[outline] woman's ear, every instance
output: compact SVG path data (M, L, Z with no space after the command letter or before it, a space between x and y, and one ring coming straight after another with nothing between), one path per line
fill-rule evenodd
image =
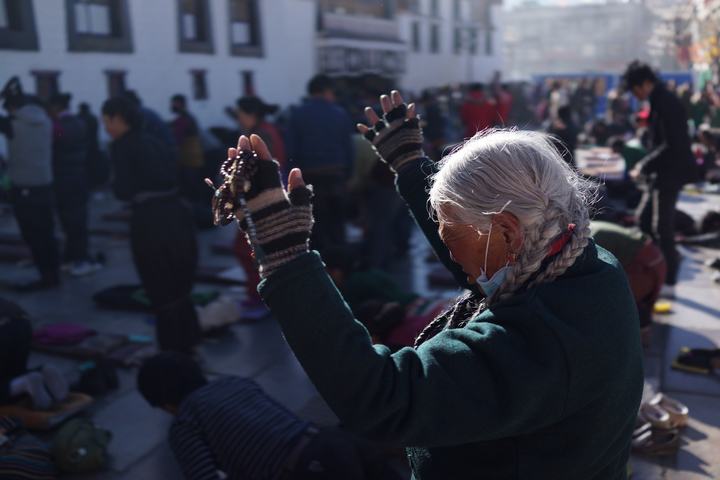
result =
M503 238L508 247L508 250L513 253L517 253L521 250L524 243L524 232L520 223L516 216L510 213L501 213L493 216L493 221L502 228Z

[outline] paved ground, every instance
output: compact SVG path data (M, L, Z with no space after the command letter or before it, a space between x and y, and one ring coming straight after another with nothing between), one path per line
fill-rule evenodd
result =
M714 253L708 250L682 250L687 258L683 262L677 298L670 314L656 317L654 344L646 349L646 395L662 391L686 403L692 417L684 433L682 451L675 457L645 459L633 458L636 479L697 479L720 478L720 382L716 375L705 376L669 370L670 360L681 346L712 346L720 344L720 286L709 283L710 271L701 264ZM267 392L302 416L328 421L331 417L283 339L280 330L271 317L257 323L234 325L224 334L203 344L206 357L203 367L209 375L242 375L254 378ZM108 451L109 461L105 471L89 475L63 477L90 479L178 479L182 477L164 438L171 419L168 414L150 407L142 400L135 387L135 370L120 370L121 386L118 391L99 399L85 415L115 434ZM3 296L19 303L31 313L35 328L65 320L80 323L101 331L152 336L154 329L145 322L146 315L97 309L90 298L93 293L107 286L137 282L126 239L94 234L92 238L92 249L104 252L107 257L106 268L90 277L66 280L59 290L28 294L2 292ZM404 284L422 294L435 293L425 282L427 247L416 231L410 258L397 265L396 277ZM199 232L202 263L208 265L235 265L232 257L211 254L209 246L214 240L232 238L235 229L229 228ZM120 206L106 194L94 200L92 227L121 232L127 229L127 224L100 220L101 213L117 210ZM697 218L708 209L720 205L720 196L682 195L680 207ZM77 379L77 361L33 353L30 366L51 362L59 366L71 381ZM6 263L0 269L0 280L31 280L35 274L34 269ZM0 233L18 231L11 215L0 216ZM242 289L221 287L226 294L242 298ZM195 288L199 291L218 288L201 284ZM397 458L398 468L403 470L404 459Z

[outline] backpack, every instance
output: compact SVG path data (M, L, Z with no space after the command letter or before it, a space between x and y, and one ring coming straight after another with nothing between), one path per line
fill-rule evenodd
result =
M51 453L40 441L25 430L23 422L20 418L9 416L2 416L0 420L0 478L4 480L48 480L57 478L58 470Z
M52 453L58 466L65 472L76 473L98 470L104 466L105 460L106 447L112 438L111 432L99 428L87 419L73 419L62 427L58 432L53 442Z

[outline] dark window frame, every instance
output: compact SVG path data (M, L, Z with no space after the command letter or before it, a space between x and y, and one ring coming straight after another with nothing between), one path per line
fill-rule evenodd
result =
M419 21L413 21L411 24L411 46L413 52L421 52L422 48L421 33L421 25Z
M439 23L430 23L429 48L429 52L433 54L437 54L441 53L441 29Z
M66 0L66 23L68 43L68 52L99 52L122 53L133 53L133 47L128 4L127 0L110 0L111 16L111 29L114 33L110 36L78 33L76 30L74 0Z
M194 100L205 100L209 99L209 94L207 74L207 69L191 69L190 71L192 84L191 85ZM196 82L199 77L201 80L202 86L199 90Z
M127 72L126 70L105 70L104 73L106 76L107 85L108 89L108 97L110 98L120 94L127 90L126 78ZM111 79L117 76L121 78L121 83L120 81L121 88L119 91L113 92L111 86Z
M60 89L58 80L61 73L61 71L53 70L32 70L31 74L35 79L35 87L36 96L41 99L46 100L55 93L59 93ZM52 89L43 96L39 90L40 84L41 78L54 78L54 89Z
M35 19L33 6L33 2L25 0L7 0L7 15L10 26L7 28L0 29L0 50L12 50L35 51L39 51L39 45L35 23Z
M264 57L262 28L260 18L260 2L257 0L248 0L251 4L251 14L252 18L251 27L251 35L255 44L247 45L239 45L233 43L232 34L232 0L227 1L228 9L228 39L230 47L230 54L233 56Z
M200 40L185 40L183 34L183 0L177 0L177 27L178 51L184 53L195 53L214 54L214 47L212 25L210 7L210 0L194 0L201 3L202 23L202 28L204 39Z

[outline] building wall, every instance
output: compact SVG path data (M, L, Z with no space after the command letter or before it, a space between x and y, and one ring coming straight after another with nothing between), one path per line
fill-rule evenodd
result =
M210 6L214 54L178 52L177 0L128 0L133 48L133 53L68 52L67 45L65 1L61 0L33 0L35 17L40 47L39 51L0 50L0 86L14 75L19 75L26 91L35 93L35 79L31 74L32 70L59 71L60 91L73 93L73 109L81 102L88 102L96 114L109 94L105 70L126 70L126 88L135 90L147 106L156 110L163 118L170 119L169 98L176 93L186 94L190 108L203 126L233 125L223 112L223 107L232 105L242 94L241 71L253 71L256 93L267 102L286 106L297 101L304 95L306 83L316 71L315 56L312 48L315 32L315 3L311 0L263 0L259 1L261 29L264 56L259 58L230 56L227 2L212 0ZM193 100L191 70L206 70L208 100Z
M487 2L469 1L461 2L461 19L454 19L452 1L440 1L438 6L440 10L438 17L429 16L429 0L420 3L420 14L405 13L398 16L400 26L401 36L408 46L406 74L401 77L400 84L402 88L418 93L424 89L446 84L481 82L489 82L496 71L503 71L504 36L503 31L503 11L501 5L488 5L490 17L489 24L479 23L472 18L473 11L477 8L477 4ZM439 53L430 52L430 30L433 23L440 26ZM412 26L416 21L420 26L420 52L412 51ZM459 54L455 50L455 28L463 29L463 45ZM471 40L468 34L470 29L477 31L475 54L471 53L469 46ZM490 53L486 50L487 34L490 30Z
M616 72L622 70L631 60L640 59L661 68L665 66L662 58L650 56L648 42L659 20L645 5L634 3L616 3L595 5L579 5L568 8L532 6L519 7L505 12L506 76L513 79L527 79L534 74L558 74L604 72Z

